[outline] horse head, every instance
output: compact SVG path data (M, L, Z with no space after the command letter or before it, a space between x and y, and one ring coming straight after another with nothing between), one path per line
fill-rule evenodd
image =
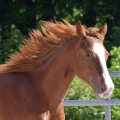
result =
M79 38L79 45L78 45L76 61L78 61L75 63L76 69L76 74L86 82L93 88L95 92L97 97L101 99L104 99L110 96L110 94L112 94L114 87L114 85L109 75L107 68L106 62L108 58L109 53L108 53L103 44L104 37L106 33L107 29L107 24L105 23L103 27L101 29L93 28L92 27L87 29L86 29L82 26L80 21L78 21L76 25L76 33Z

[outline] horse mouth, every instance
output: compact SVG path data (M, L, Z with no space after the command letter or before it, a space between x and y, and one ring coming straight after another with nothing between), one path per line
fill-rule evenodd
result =
M97 98L102 99L107 99L111 94L110 93L100 94L96 93Z
M96 89L95 91L97 98L102 99L106 99L113 93L108 90L107 92L103 93L96 92L98 91Z

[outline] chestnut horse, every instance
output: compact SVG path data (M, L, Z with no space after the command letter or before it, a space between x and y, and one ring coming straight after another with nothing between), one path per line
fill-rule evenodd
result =
M107 27L106 22L103 27L99 30L93 27L86 29L82 26L80 21L77 22L76 26L70 24L63 20L63 22L55 22L57 23L49 22L43 22L42 30L43 36L39 30L33 30L29 38L24 40L24 45L19 46L19 51L14 55L12 55L9 61L2 65L0 65L0 120L65 120L65 116L64 112L63 101L66 95L70 85L76 74L77 75L89 84L94 90L98 98L104 99L108 97L113 91L114 85L110 77L106 66L106 62L108 57L108 53L105 48L103 44L104 37L106 33Z

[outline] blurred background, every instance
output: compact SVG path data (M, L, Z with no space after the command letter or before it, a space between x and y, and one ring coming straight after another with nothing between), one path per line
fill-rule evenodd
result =
M22 40L23 39L28 37L28 33L29 33L31 29L41 29L40 26L42 23L42 21L51 20L49 19L58 20L58 21L62 18L72 24L76 24L77 21L80 20L84 26L89 27L94 27L101 28L104 24L106 22L108 26L108 28L104 43L104 44L106 48L110 53L110 55L107 63L109 71L120 71L120 15L120 1L118 0L0 0L0 64L3 64L7 59L8 61L10 54L14 54ZM105 107L92 107L94 106L84 107L77 106L75 107L65 107L66 116L66 120L104 120L105 116ZM94 94L93 90L85 83L81 80L79 79L75 79L72 83L70 89L66 98L68 100L79 100L77 99L86 100L92 100L97 99ZM112 78L114 82L115 86L115 89L113 94L110 99L120 99L120 78ZM111 110L111 116L112 120L120 120L120 107L118 106L113 106Z

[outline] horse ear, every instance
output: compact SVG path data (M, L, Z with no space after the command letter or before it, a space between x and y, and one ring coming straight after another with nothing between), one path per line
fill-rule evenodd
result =
M102 34L105 35L107 31L107 23L105 23L101 29L98 31Z
M80 21L79 20L76 24L76 33L79 38L82 39L86 36L85 31L83 27L84 26L82 26Z

